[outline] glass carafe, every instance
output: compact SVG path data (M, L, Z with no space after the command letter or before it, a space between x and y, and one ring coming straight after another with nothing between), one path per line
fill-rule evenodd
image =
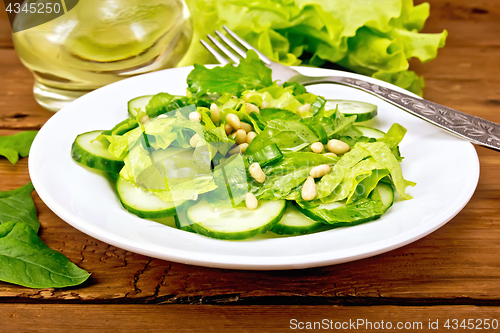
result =
M23 64L33 72L35 78L34 95L39 104L50 111L57 111L75 99L97 88L128 77L157 70L176 66L188 48L192 35L192 31L188 8L182 0L80 0L76 6L65 14L51 21L26 30L21 29L23 24L29 24L21 11L14 20L14 31L20 31L13 34L14 45ZM36 3L43 0L28 0L27 2Z

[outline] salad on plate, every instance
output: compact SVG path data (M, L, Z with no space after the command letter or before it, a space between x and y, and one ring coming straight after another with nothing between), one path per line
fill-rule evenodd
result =
M141 218L154 219L175 216L176 228L214 238L230 240L245 239L268 232L283 235L301 235L337 227L354 225L374 220L382 216L393 205L395 193L403 199L412 199L405 189L416 184L404 179L400 164L403 159L398 149L407 129L394 123L386 133L361 123L377 116L377 106L357 101L329 100L308 92L302 85L295 83L278 84L272 81L271 71L251 50L238 66L229 65L211 68L195 65L187 79L188 88L185 97L164 93L133 98L128 103L129 117L109 130L96 130L78 135L73 144L71 153L74 160L88 167L104 171L115 185L118 198L125 209Z

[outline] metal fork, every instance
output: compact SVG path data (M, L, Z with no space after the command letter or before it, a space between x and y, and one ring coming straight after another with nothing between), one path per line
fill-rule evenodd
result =
M201 39L200 41L222 66L229 63L238 64L241 57L245 58L247 49L255 51L263 62L272 69L273 79L283 82L296 82L306 85L329 83L340 84L363 90L391 103L408 112L470 142L500 151L500 125L496 123L471 115L464 113L430 101L403 93L369 82L360 79L341 76L313 77L303 75L290 67L274 62L224 25L224 30L236 41L242 46L239 46L229 38L217 30L215 32L222 42L210 35L206 36L226 57L222 55L209 44Z

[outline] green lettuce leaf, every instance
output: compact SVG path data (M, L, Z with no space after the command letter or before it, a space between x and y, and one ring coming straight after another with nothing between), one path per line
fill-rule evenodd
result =
M199 44L198 40L226 25L273 60L289 65L296 65L303 61L311 65L320 65L327 61L337 63L351 70L396 84L420 95L424 84L422 79L409 69L409 59L416 58L424 62L436 57L438 49L444 46L447 32L433 34L419 33L429 15L429 5L425 3L414 6L412 0L243 0L186 0L194 21L194 38L189 50L179 66L191 65L195 63L215 63L215 59Z
M412 199L406 192L406 187L415 185L415 183L404 179L402 173L401 167L398 160L386 143L382 142L358 142L349 152L343 155L333 168L331 172L323 177L317 184L318 195L317 198L322 202L331 202L340 201L346 199L350 202L354 197L360 183L366 180L365 184L370 190L386 175L382 175L385 169L390 176L395 188L399 195L405 199ZM378 170L374 179L368 180L373 174L374 170Z
M362 149L372 156L374 160L384 166L389 172L395 188L398 193L402 198L407 199L411 199L412 197L406 193L406 188L409 186L415 186L416 183L404 179L399 161L397 159L393 154L387 145L381 142L377 142L375 143L358 143L357 146Z
M17 189L9 191L0 191L0 225L12 221L24 222L32 228L37 233L40 227L40 224L37 217L37 213L31 194L34 188L31 182Z
M69 261L64 255L47 247L37 235L32 226L23 222L15 221L0 224L0 280L32 288L59 288L78 285L89 279L90 274Z
M0 155L6 157L12 164L16 164L20 157L27 157L33 141L38 132L39 131L25 131L9 136L0 136Z

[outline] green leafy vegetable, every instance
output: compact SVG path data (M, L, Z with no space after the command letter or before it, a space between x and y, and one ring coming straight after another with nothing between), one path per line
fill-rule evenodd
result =
M287 152L283 154L284 158L280 162L263 168L267 176L265 184L260 184L254 181L250 182L252 192L260 199L285 199L294 200L299 198L297 188L302 185L309 175L311 168L318 165L325 164L334 165L340 158L309 152Z
M305 215L316 220L320 220L326 223L337 227L355 225L378 218L384 213L382 202L379 200L361 199L346 205L339 205L339 207L331 209L321 208L322 206L313 209L314 215L310 214L308 210L302 210L300 205L297 206Z
M275 143L281 150L292 151L298 151L310 145L310 144L319 140L315 133L304 124L297 121L288 121L280 119L275 119L270 121L266 127L250 144L247 149L248 154L252 154L258 151L272 143Z
M33 141L38 131L25 131L9 136L0 136L0 154L8 159L12 164L16 164L19 159L19 156L23 157L27 157Z
M79 268L71 262L62 254L47 247L37 235L32 226L23 222L15 221L0 224L0 280L32 288L59 288L78 285L86 281L91 274Z
M424 84L423 79L409 69L409 59L416 58L423 62L436 58L438 49L444 46L447 32L433 34L427 33L419 33L429 15L429 5L425 3L414 6L412 0L242 0L186 0L194 22L194 36L189 50L179 66L184 66L196 63L214 63L214 59L210 55L198 41L208 33L212 34L224 24L272 59L288 65L298 65L302 60L308 64L318 66L327 61L337 63L351 70L387 81L421 95Z
M0 192L0 226L5 223L12 221L26 222L35 232L38 232L40 225L38 220L35 206L31 194L34 188L31 182L19 188L9 191L4 191Z
M221 67L217 67L210 69L200 65L195 64L195 68L188 76L187 81L189 89L196 97L200 97L208 93L215 93L220 94L229 93L237 95L246 90L258 89L266 87L272 84L271 69L265 66L254 51L249 51L246 58L241 61L239 65L235 67L231 64Z

